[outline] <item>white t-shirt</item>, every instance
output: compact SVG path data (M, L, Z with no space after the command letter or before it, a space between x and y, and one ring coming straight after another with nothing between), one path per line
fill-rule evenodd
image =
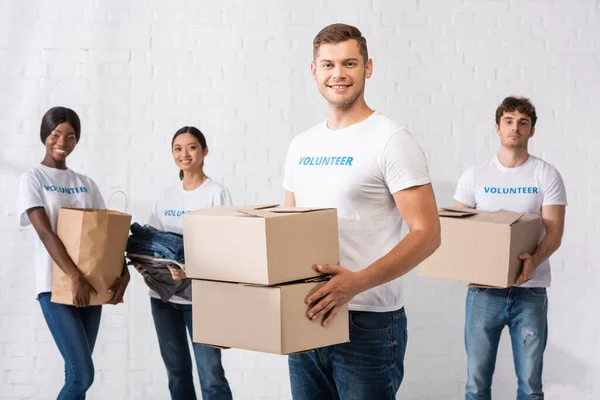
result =
M360 271L389 252L401 239L402 219L398 211L392 194L407 188L431 183L424 153L411 134L405 129L377 112L375 112L365 120L343 129L331 130L322 122L294 138L290 145L287 156L283 186L287 191L294 192L297 207L331 207L337 209L340 247L340 261L342 266L352 271ZM359 311L387 312L401 308L403 304L402 279L397 279L359 294L349 302L349 309Z
M541 215L542 207L553 205L567 205L566 191L561 175L554 166L537 157L530 155L527 161L521 166L514 168L508 168L502 165L496 156L482 165L474 166L464 171L457 184L454 199L472 208L485 211L494 211L502 209L515 212ZM549 260L546 260L536 268L533 278L521 286L526 287L549 287L551 283L551 272ZM543 228L539 239L540 243L545 235L545 228Z
M220 184L208 177L200 186L193 190L188 191L183 188L183 182L163 189L155 203L147 224L159 230L183 234L182 219L182 215L201 209L221 205L230 206L232 203L229 191ZM191 304L191 302L178 296L173 296L169 301L178 304ZM154 290L149 291L150 296L161 299L160 297Z
M26 211L35 207L44 207L47 214L53 231L56 232L59 207L89 208L106 209L105 204L97 185L92 179L68 169L64 170L48 167L41 164L22 174L17 183L17 210L22 227L31 224ZM36 286L36 295L51 291L52 259L36 232L33 230L33 236L35 256Z

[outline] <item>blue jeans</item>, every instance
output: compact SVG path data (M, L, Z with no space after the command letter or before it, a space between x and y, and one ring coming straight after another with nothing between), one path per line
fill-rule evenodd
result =
M469 288L466 303L465 339L468 367L465 400L491 400L491 387L500 337L504 327L508 326L511 338L515 369L518 381L517 400L540 400L544 398L542 383L543 355L547 340L547 294L545 288L514 287L499 289Z
M91 387L94 380L94 367L92 359L92 354L98 333L102 310L102 306L91 306L80 308L72 306L54 303L50 302L51 292L40 293L38 297L43 315L55 342L65 362L65 382L56 400L85 400L86 391Z
M187 331L192 338L192 305L167 302L151 297L151 306L153 318L158 338L161 354L167 371L171 400L195 400L196 396L193 380L193 370L190 352L189 352ZM233 398L221 362L221 350L193 342L193 347L203 400L228 400Z
M183 235L177 233L159 230L147 225L142 226L137 223L133 223L130 227L131 233L126 248L126 252L131 254L144 255L156 258L171 259L184 264L184 258Z
M365 312L349 311L350 327L350 342L321 348L308 352L288 356L292 396L294 399L307 400L335 399L352 400L375 399L379 400L394 399L402 381L404 373L403 364L407 341L407 321L404 308L391 312Z

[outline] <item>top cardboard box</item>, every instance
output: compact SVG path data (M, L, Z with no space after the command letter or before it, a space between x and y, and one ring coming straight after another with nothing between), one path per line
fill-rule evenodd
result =
M423 276L462 281L478 285L504 288L512 286L521 271L522 263L518 256L523 253L532 253L537 248L541 226L541 219L538 215L522 214L503 210L492 212L486 212L472 209L444 208L439 211L442 233L441 246L426 260L419 265L419 275Z
M186 273L189 278L270 285L315 277L321 275L312 268L316 264L339 264L339 254L337 214L336 209L314 209L266 205L262 206L241 207L219 206L199 210L183 216L183 223Z

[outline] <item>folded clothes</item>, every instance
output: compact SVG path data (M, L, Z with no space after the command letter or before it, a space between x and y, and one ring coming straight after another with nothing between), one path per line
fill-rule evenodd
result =
M126 252L129 253L149 256L153 258L174 260L180 263L184 263L184 255L183 236L177 233L158 230L148 225L142 226L137 223L135 223L130 226L131 234L128 240Z
M131 232L126 249L127 257L132 265L139 265L146 270L144 280L147 286L158 294L161 299L166 302L176 295L187 300L191 300L191 279L174 280L169 269L170 268L184 269L183 235L171 232L161 231L148 225L142 226L136 223L130 226Z
M149 288L155 291L164 302L167 302L175 295L187 300L191 300L191 279L174 280L168 267L182 269L182 265L176 262L163 259L153 259L146 256L127 253L127 258L130 260L129 265L138 265L145 270L144 281Z

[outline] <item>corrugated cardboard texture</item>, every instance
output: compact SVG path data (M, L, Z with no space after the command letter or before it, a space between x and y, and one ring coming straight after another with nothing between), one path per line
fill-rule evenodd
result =
M285 285L281 287L282 293L281 299L282 303L281 311L282 319L282 339L283 353L287 354L304 351L337 343L349 342L349 321L347 304L343 307L329 324L325 327L321 326L322 318L312 321L306 317L308 307L304 302L307 296L313 293L327 282L319 282L317 283L302 283Z
M419 275L461 281L494 287L507 287L513 285L522 267L522 263L518 258L519 254L534 251L537 246L541 221L539 217L532 215L524 215L508 211L484 212L474 210L440 209L442 236L442 243L435 253L419 265Z
M215 346L229 347L278 354L288 354L307 350L328 345L349 341L347 307L344 307L327 327L322 327L319 321L311 321L306 316L307 306L303 303L306 296L323 282L309 282L269 287L223 282L196 280L192 281L193 295L193 341Z
M186 273L189 278L270 285L313 277L319 275L312 267L316 264L339 264L339 251L337 221L337 214L335 209L320 210L293 208L226 207L222 206L200 210L183 216L184 241L186 260Z
M241 218L237 216L199 216L189 217L189 213L183 217L184 241L186 273L188 277L216 280L261 283L268 282L267 254L266 237L266 220L261 218Z
M518 259L518 255L525 253L531 254L537 247L539 240L540 231L542 222L540 218L536 216L527 215L522 218L518 224L512 226L511 233L510 264L508 276L508 286L513 285L521 271L522 267L522 261ZM511 256L515 254L515 258Z
M337 215L335 210L324 210L298 214L289 214L284 218L272 218L266 219L266 229L269 283L287 282L320 275L311 267L317 263L330 264L339 264L339 250L337 226Z

